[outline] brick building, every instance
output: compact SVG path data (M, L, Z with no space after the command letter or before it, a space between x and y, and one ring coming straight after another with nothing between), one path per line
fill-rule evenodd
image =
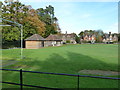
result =
M72 44L76 44L76 40L75 39L76 35L73 33L69 34L68 35L67 30L65 34L58 34L58 37L62 39L62 43L66 43L68 41Z
M26 39L25 40L25 48L32 49L37 49L43 47L54 46L58 46L62 45L62 44L67 42L68 41L71 43L76 44L75 38L75 34L74 33L68 34L67 35L67 31L65 34L56 34L52 35L52 34L47 37L48 38L43 38L43 37L37 34L35 34L31 36Z
M35 34L31 36L26 39L25 40L25 48L30 49L38 49L42 47L55 46L59 46L63 43L60 42L62 41L61 38L57 37L57 35L50 35L45 39L41 36L37 34Z
M39 35L37 34L35 34L31 36L26 39L25 40L25 48L30 49L37 49L43 47L44 47L44 43L45 39Z
M111 32L108 33L110 34L105 34L103 37L103 42L105 43L109 43L118 42L118 38L117 34L111 34Z
M45 47L50 46L60 46L62 43L62 39L57 35L49 35L46 39L45 43Z

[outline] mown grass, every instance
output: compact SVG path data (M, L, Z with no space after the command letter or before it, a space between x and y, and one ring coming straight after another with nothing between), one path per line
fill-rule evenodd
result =
M59 73L78 74L79 71L84 69L93 70L105 70L118 71L118 45L102 45L97 44L93 45L68 45L57 47L52 47L37 49L24 49L23 52L24 58L23 60L17 59L20 58L20 49L3 50L3 59L7 60L10 59L19 60L19 62L14 65L11 65L3 68L16 69L20 69L33 71L50 72ZM27 84L37 85L49 87L64 88L76 88L77 86L77 78L75 77L60 76L54 75L34 74L28 73L23 73L24 77L24 83ZM97 78L86 78L80 77L80 88L118 88L118 82L117 80L95 79ZM15 72L5 71L3 71L3 81L8 81L15 82L19 83L19 73ZM3 87L16 87L18 86L3 84Z

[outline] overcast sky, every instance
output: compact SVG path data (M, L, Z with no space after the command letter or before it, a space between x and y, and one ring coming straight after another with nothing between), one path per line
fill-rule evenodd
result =
M58 1L54 0L54 1L49 0L49 3L48 0L28 0L30 1L24 0L18 0L20 1L26 5L31 5L34 9L41 8L45 8L46 6L51 5L54 7L55 11L55 15L58 19L60 21L58 21L62 32L65 33L66 30L68 33L72 33L74 32L78 34L80 31L87 30L96 30L101 29L105 32L107 32L107 33L111 31L113 33L117 33L118 31L118 0L100 0L101 1L103 2L98 2L99 0L86 0L86 2L82 2L82 0L70 0Z

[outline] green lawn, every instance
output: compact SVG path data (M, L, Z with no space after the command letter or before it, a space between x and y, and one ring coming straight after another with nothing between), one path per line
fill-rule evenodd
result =
M24 70L37 71L46 72L63 73L74 74L78 74L79 71L84 69L95 70L105 70L118 71L118 45L101 45L97 44L91 45L85 45L82 44L78 45L66 45L58 47L50 47L38 49L24 49L23 52L24 58L23 60L17 59L20 58L20 49L3 50L3 61L12 60L16 60L20 61L18 62L14 65L11 65L3 68L12 69L18 69L18 70L22 68ZM37 74L31 73L23 73L24 77L24 84L28 84L44 86L48 87L67 88L76 88L77 86L77 78L75 77L60 76L54 75ZM80 88L118 88L118 81L116 80L112 80L100 79L92 78L80 77ZM8 81L12 82L19 83L19 73L17 72L3 71L3 81ZM18 86L3 84L3 87L18 87ZM118 76L114 76L112 77L116 77Z

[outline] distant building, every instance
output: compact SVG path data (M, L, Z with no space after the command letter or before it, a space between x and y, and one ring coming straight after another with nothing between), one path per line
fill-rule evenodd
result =
M35 34L31 36L26 39L25 40L25 48L30 49L37 49L43 47L44 47L44 43L45 39L39 35L37 34Z
M25 47L28 49L38 49L42 47L54 46L58 46L62 45L62 41L61 43L62 40L61 39L56 36L58 35L50 35L45 39L41 36L37 34L35 34L31 36L26 39L25 40Z
M113 37L113 41L118 41L118 36L115 34Z
M81 39L80 37L81 42L85 42L83 41L88 42L90 41L91 43L95 43L96 39L95 35L94 34L92 35L84 35Z
M69 34L67 34L67 30L65 34L59 34L58 37L61 37L63 43L67 43L68 40L71 44L76 44L75 37L77 36L73 33Z
M100 41L101 41L105 43L111 43L118 42L118 34L116 33L112 34L110 31L108 35L107 33L100 37ZM87 34L85 35L84 35L80 37L80 41L84 43L85 41L85 43L88 42L95 43L95 42L97 39L96 40L97 36L98 35L92 34L94 35Z
M58 35L50 35L45 39L47 40L43 43L45 43L45 47L52 46L60 46L62 44L62 40L59 36L58 38Z
M106 43L111 43L119 41L118 40L117 34L111 34L111 32L108 33L110 34L105 34L103 37L103 42Z
M37 34L35 34L31 36L26 39L25 40L25 47L29 49L37 49L42 47L55 46L60 46L64 43L68 43L66 42L68 41L73 44L76 44L75 38L75 34L74 33L70 34L66 34L68 33L64 34L56 34L52 35L52 34L47 37L48 38L43 38L43 37Z

